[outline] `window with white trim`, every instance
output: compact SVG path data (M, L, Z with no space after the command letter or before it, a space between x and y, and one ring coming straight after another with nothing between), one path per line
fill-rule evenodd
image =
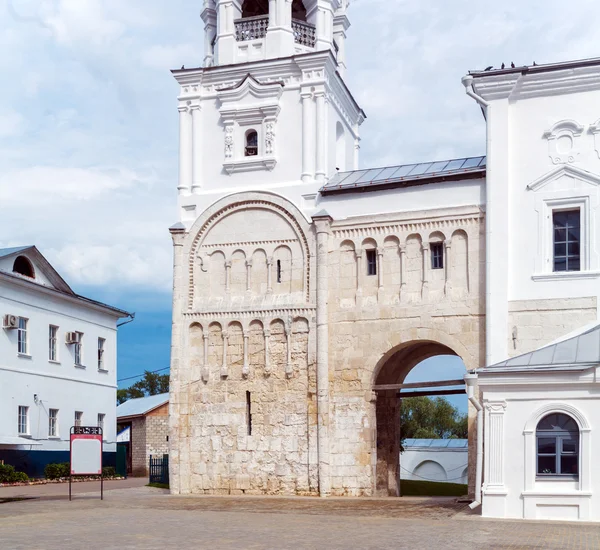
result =
M537 476L541 478L546 477L579 477L579 429L575 419L563 413L553 413L546 416L538 423L536 431L537 447Z
M74 355L75 365L79 366L83 366L83 358L82 354L83 350L83 333L79 332L78 331L79 337L78 341L74 345Z
M105 414L101 413L100 412L97 416L97 427L101 428L104 434L104 428Z
M18 406L18 431L19 435L29 435L29 407L25 406Z
M578 207L577 209L561 210L553 210L552 214L553 232L553 272L560 272L581 271L581 211Z
M76 427L82 426L83 414L83 412L79 411L75 411L74 420L74 426L78 426Z
M18 343L18 353L24 355L28 355L28 319L19 316L18 321L18 337L17 335Z
M431 249L431 269L444 269L444 246L441 242L439 243L431 243L430 247Z
M254 156L258 156L258 134L256 130L251 129L246 132L245 137L245 157Z
M58 419L59 409L49 409L48 414L48 421L49 419L48 428L48 437L58 437L59 435Z
M103 338L98 338L98 370L105 370L104 362L105 344L106 340Z
M367 249L366 252L367 276L377 276L377 251L374 249Z
M58 333L58 327L53 325L49 325L49 361L58 362L58 347L57 343Z

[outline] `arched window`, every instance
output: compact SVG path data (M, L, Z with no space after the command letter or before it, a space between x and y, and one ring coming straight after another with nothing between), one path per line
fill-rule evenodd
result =
M292 18L300 21L307 22L307 11L302 0L293 0L292 9Z
M242 7L242 18L269 15L269 4L268 0L245 0Z
M559 476L578 477L579 471L579 430L576 421L568 415L560 413L553 413L544 417L538 424L536 433L537 443L537 475L541 477L548 476Z
M245 156L258 156L258 133L254 130L249 130L246 134L246 139Z
M18 256L15 260L13 267L13 272L22 275L32 278L35 278L35 274L33 266L29 260L29 259L24 256Z

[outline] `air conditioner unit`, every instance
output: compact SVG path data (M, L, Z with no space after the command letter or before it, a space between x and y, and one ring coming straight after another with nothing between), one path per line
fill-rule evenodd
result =
M66 343L69 344L75 344L80 343L81 339L81 334L77 332L67 332L66 335Z
M14 329L18 328L18 316L8 314L4 316L3 324L3 328L6 329Z

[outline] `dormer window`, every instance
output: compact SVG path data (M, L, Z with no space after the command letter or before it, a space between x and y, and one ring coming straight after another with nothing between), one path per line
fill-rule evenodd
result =
M258 133L254 130L250 130L246 132L246 138L245 155L246 157L257 156L258 154Z
M13 272L31 278L35 278L35 272L32 264L29 259L24 256L18 256L15 260L13 267Z
M242 8L242 18L254 17L259 16L264 16L269 14L269 4L268 0L244 0Z

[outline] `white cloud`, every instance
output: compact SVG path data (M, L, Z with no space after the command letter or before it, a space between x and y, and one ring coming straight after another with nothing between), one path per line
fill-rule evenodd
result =
M0 139L17 136L22 133L24 125L24 119L22 115L15 111L0 111Z
M141 59L142 63L147 67L160 70L164 72L166 68L171 69L178 68L187 62L188 66L196 66L200 65L202 59L197 47L188 43L189 44L163 45L153 46L142 52Z

